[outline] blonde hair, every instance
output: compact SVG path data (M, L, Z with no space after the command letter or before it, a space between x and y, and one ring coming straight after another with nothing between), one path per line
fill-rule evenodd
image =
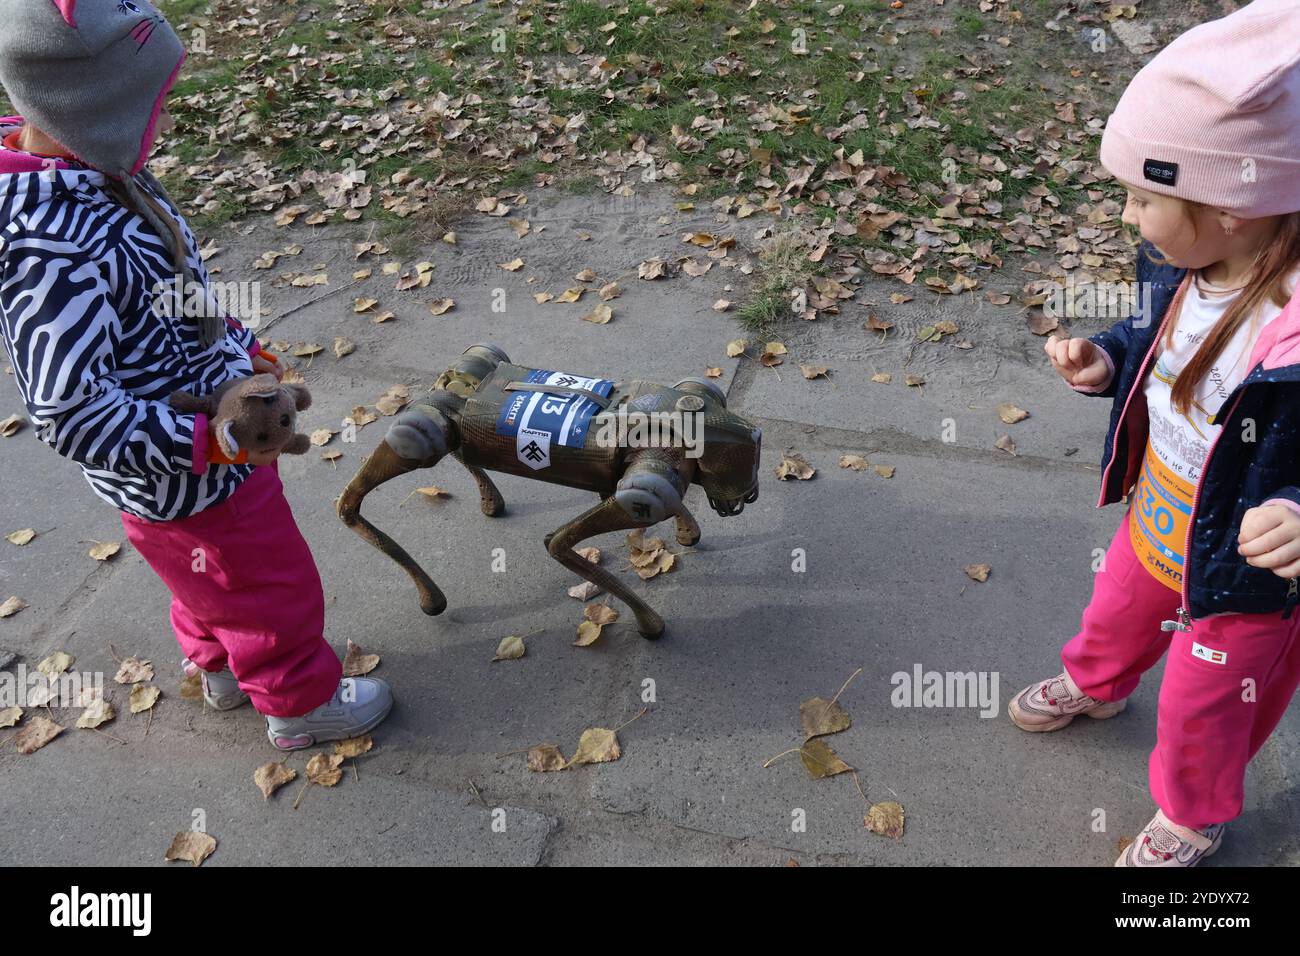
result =
M1177 412L1184 415L1192 404L1195 388L1208 374L1215 362L1244 322L1267 300L1285 308L1290 299L1289 276L1300 262L1300 211L1281 215L1272 236L1259 251L1247 283L1209 333L1183 371L1178 375L1172 390L1172 405ZM1169 314L1177 317L1189 283L1185 280L1169 306ZM1183 200L1183 209L1195 236L1195 219L1192 214L1192 208L1206 208L1204 204ZM1172 321L1167 327L1164 344L1167 349L1173 346L1175 325ZM1147 258L1158 265L1169 265L1169 261L1148 253ZM1199 269L1190 278L1194 282Z

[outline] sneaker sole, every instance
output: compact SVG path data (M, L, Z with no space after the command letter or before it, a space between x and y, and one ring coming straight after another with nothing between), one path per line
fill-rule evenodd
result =
M308 748L315 745L319 742L315 735L307 734L290 737L279 737L271 732L268 727L268 738L275 748L283 752L289 752ZM349 737L355 737L369 732L385 720L391 712L394 700L390 697L387 707L381 712L351 733ZM295 741L291 746L283 746L276 740ZM329 742L351 738L332 738Z
M1051 721L1035 723L1023 719L1021 711L1016 706L1014 698L1008 705L1008 716L1017 727L1028 732L1049 732L1058 730L1070 724L1076 717L1087 716L1096 720L1105 720L1115 716L1125 710L1127 705L1127 697L1123 700L1108 703L1094 709L1071 715L1066 715Z

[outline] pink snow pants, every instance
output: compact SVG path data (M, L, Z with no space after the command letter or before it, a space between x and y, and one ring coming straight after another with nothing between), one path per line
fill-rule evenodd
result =
M1083 613L1080 632L1061 650L1064 668L1083 692L1103 701L1121 700L1134 692L1142 675L1168 653L1157 709L1157 743L1149 758L1149 788L1156 803L1173 822L1196 828L1231 820L1241 813L1245 768L1277 726L1300 683L1300 610L1284 621L1280 614L1228 614L1193 620L1191 632L1161 632L1161 621L1176 619L1180 595L1148 573L1131 547L1127 514L1105 555L1103 570L1096 575L1092 600Z
M341 662L324 638L324 595L314 559L294 520L275 466L254 468L249 478L224 502L191 516L166 522L151 522L123 513L122 520L128 539L172 592L171 620L178 641L186 656L204 671L218 672L228 664L258 713L279 717L301 716L331 698L341 678Z

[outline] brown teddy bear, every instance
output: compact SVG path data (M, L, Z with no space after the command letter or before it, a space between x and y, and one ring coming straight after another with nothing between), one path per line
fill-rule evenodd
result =
M202 413L208 417L208 461L220 463L245 463L251 454L262 456L278 453L305 454L311 447L309 436L295 432L296 413L310 407L311 397L304 385L280 383L272 373L261 373L248 378L233 379L222 384L211 394L200 398L181 390L170 395L170 405L180 413Z

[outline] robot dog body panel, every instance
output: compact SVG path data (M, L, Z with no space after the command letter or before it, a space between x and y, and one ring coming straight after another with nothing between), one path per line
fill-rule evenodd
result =
M359 514L362 500L377 485L418 468L431 467L449 453L459 460L477 481L483 514L494 517L504 512L504 500L486 472L495 471L596 492L601 502L545 537L548 552L562 564L630 605L644 637L657 637L663 632L663 620L611 573L581 557L574 548L581 540L607 532L649 527L672 515L676 521L676 540L687 547L699 542L700 528L682 500L692 482L704 486L710 505L723 517L738 514L757 497L761 430L726 409L726 395L710 381L686 379L671 387L639 380L616 381L514 365L496 346L480 345L468 348L459 362L438 377L429 395L401 412L383 441L346 487L337 507L343 521L402 566L415 581L425 613L437 614L446 608L446 598L419 565L400 546Z
M608 439L612 429L605 421L615 419L619 410L648 395L669 406L685 393L641 381L611 382L501 363L467 396L458 422L463 463L484 469L610 495L621 477L629 448ZM560 383L600 383L607 403L605 407L579 393L546 392L509 388L513 384L544 384L543 378Z

